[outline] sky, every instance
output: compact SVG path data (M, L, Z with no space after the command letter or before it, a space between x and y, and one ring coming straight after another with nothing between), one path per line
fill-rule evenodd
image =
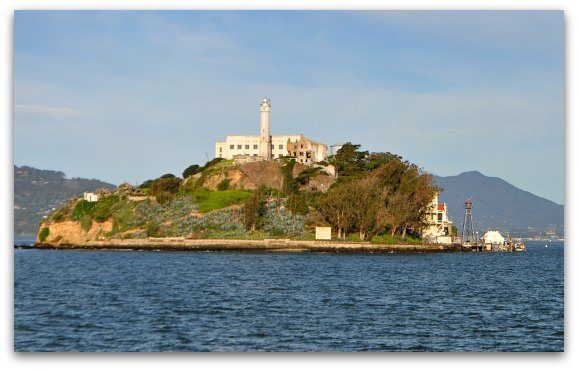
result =
M397 153L435 175L448 176L474 170L503 179L520 188L563 205L564 199L564 12L560 11L109 11L18 11L14 20L14 164L63 171L69 177L95 178L118 184L126 181L134 185L169 172L180 175L189 164L202 164L214 157L214 143L229 134L258 134L259 104L264 96L271 98L271 134L301 134L326 144L352 142L369 151Z

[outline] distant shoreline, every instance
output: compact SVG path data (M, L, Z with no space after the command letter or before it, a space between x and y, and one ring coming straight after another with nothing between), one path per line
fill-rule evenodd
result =
M195 239L173 238L152 238L148 239L115 239L103 241L95 241L72 245L68 244L58 245L47 243L37 243L33 245L15 245L15 248L24 249L69 250L81 249L90 250L124 250L147 251L171 251L224 252L228 251L243 252L321 252L344 253L428 253L451 252L463 252L468 250L456 245L418 244L381 244L365 242L351 242L281 239L242 240L238 239Z

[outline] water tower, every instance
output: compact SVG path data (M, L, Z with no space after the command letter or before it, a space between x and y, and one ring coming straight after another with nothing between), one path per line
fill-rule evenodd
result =
M462 231L462 243L477 244L477 239L474 228L472 214L473 202L469 199L464 202L465 214Z

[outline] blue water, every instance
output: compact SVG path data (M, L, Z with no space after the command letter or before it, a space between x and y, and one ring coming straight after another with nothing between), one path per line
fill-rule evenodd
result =
M16 351L564 351L564 301L563 244L549 243L549 249L542 244L529 244L526 253L482 254L395 254L377 255L325 254L163 253L147 252L14 250L14 346Z

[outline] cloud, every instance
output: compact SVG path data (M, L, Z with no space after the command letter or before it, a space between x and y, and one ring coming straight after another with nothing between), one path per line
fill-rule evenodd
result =
M81 113L79 111L66 107L55 107L43 105L33 104L17 104L13 107L15 108L15 113L20 113L37 115L46 117L59 118L67 118L73 116L79 115Z

